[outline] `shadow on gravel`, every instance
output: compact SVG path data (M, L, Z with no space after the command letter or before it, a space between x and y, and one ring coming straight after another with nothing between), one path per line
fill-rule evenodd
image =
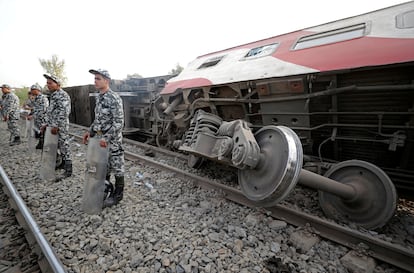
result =
M273 258L269 258L266 262L265 260L265 266L267 270L269 270L270 273L289 273L293 272L289 269L288 265L283 263L281 258L275 257L271 257Z

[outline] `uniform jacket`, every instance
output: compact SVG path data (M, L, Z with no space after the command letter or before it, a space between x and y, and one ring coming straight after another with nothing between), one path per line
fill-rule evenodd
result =
M20 102L18 96L11 92L6 94L5 93L2 104L2 115L4 116L8 116L9 119L19 119L20 117Z
M47 109L46 122L49 127L58 127L61 131L62 129L69 130L69 117L71 110L71 101L70 97L63 89L59 89L59 90L52 92L50 98L50 103Z
M47 97L42 94L38 94L35 98L33 102L33 108L32 113L34 117L35 121L35 124L39 129L42 124L46 124L47 122L46 113L47 115L47 109L49 105L49 101L48 101Z
M118 94L111 90L110 90L103 94L100 93L96 98L95 115L95 119L90 127L91 134L102 134L104 138L108 141L122 141L122 129L124 125L124 116L123 105L122 100Z

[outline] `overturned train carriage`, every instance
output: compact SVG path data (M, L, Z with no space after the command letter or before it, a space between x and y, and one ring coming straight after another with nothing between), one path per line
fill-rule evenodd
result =
M160 130L161 123L155 120L154 115L152 111L154 103L159 96L160 91L163 89L167 81L175 75L162 75L164 76L148 77L144 78L130 77L124 80L111 80L111 89L118 93L121 97L123 102L125 118L125 122L123 132L124 135L139 140L151 142L156 142L156 138ZM83 86L73 86L64 88L71 97L72 109L69 122L85 126L90 126L94 118L95 98L99 93L93 85L85 85Z
M239 183L244 194L259 205L270 206L285 198L297 183L316 188L320 193L320 202L325 212L332 216L339 215L368 228L381 227L393 215L396 203L396 187L400 196L414 190L414 1L395 6L223 50L198 57L177 76L169 80L153 104L154 123L158 128L157 142L189 153L189 164L197 168L205 159L214 160L238 168Z

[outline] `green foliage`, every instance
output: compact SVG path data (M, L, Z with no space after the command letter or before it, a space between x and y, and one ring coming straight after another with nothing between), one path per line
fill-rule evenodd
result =
M63 60L60 61L57 55L53 55L50 60L44 59L40 59L39 57L39 61L44 70L47 74L52 74L58 77L61 81L61 85L65 87L67 80L67 78L65 74L65 61Z
M20 102L20 106L22 106L28 98L29 87L23 87L21 88L15 88L14 92L19 98Z
M184 68L178 63L177 63L175 68L174 68L167 74L172 75L178 75Z

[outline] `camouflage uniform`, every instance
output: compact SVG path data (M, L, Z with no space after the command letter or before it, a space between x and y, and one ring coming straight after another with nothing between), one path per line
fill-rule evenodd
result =
M2 96L0 102L0 116L3 120L4 115L3 114L3 104L5 96L5 94L2 94Z
M108 174L113 173L117 177L124 176L124 150L122 144L122 130L124 123L124 116L122 98L112 90L108 90L106 93L98 95L96 99L95 114L95 119L90 127L90 135L94 136L95 134L100 135L106 140L109 145Z
M33 107L32 114L34 118L34 124L37 130L39 130L40 129L42 125L47 123L46 115L49 104L47 97L42 94L38 94L40 95L36 96L33 102Z
M69 129L69 115L71 111L71 101L70 97L63 89L59 89L51 94L50 99L50 104L47 109L46 120L46 124L50 127L55 127L59 128L58 135L58 148L62 155L62 159L65 161L71 161L72 157L70 149L70 138L68 133Z
M29 98L28 98L23 105L23 108L26 110L30 110L30 113L33 109L34 105L34 101Z
M3 117L7 117L8 118L7 122L8 128L11 134L11 140L20 139L20 128L18 124L18 120L20 119L20 105L19 98L14 93L10 92L11 93L6 93L3 99L2 104L2 113Z

